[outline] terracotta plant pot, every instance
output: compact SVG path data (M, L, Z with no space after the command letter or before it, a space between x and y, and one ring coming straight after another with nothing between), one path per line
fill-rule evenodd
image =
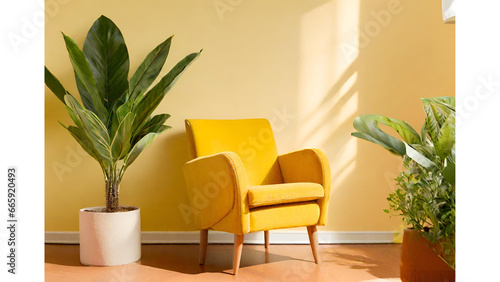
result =
M455 281L455 271L443 261L439 257L434 250L429 247L430 246L429 241L422 236L416 231L412 229L405 229L404 231L401 255L400 272L400 277L403 282L410 281L423 281L450 282Z
M137 261L141 258L141 232L140 209L136 207L131 207L121 206L127 208L134 208L132 211L108 213L102 212L95 212L105 207L97 207L81 209L79 213L80 241L80 260L83 265L105 266L111 266L127 264Z

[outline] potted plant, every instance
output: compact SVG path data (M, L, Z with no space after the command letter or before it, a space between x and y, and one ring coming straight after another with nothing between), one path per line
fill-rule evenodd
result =
M405 168L396 179L398 187L388 198L390 205L390 209L398 213L411 228L404 231L403 240L401 266L401 280L406 281L453 281L455 264L455 97L435 97L422 99L424 111L426 115L420 134L407 123L403 121L378 115L361 115L354 120L353 125L357 131L351 135L380 145L394 154L401 156ZM398 133L402 141L386 133L379 128L378 123L391 127ZM418 255L429 255L431 258L419 258ZM430 248L420 248L426 245Z
M75 125L69 126L63 125L88 154L98 162L104 175L105 183L105 207L87 208L80 210L80 260L85 265L120 265L137 261L141 256L140 233L140 211L138 207L119 206L119 196L120 184L125 172L147 146L160 134L171 127L163 124L170 116L166 114L151 115L182 73L199 55L201 51L190 54L180 61L154 86L150 87L159 74L169 53L172 37L168 38L149 53L129 80L129 56L123 36L117 26L107 17L101 16L94 23L87 34L82 51L77 45L74 40L62 33L74 71L77 86L82 105L74 97L46 67L45 72L45 84L65 105L68 112Z

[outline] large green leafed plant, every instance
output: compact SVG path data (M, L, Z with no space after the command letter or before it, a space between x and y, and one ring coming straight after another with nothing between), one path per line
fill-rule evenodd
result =
M129 80L129 57L127 47L121 32L115 24L105 16L101 16L92 26L87 35L82 51L73 39L63 34L64 41L73 67L77 86L82 104L77 101L74 96L67 91L60 82L46 67L45 72L45 84L66 106L68 112L75 125L64 126L85 151L97 161L102 169L105 178L106 196L106 212L119 212L119 186L124 173L146 147L160 134L171 127L164 124L170 115L162 114L151 116L164 97L187 67L198 57L202 51L190 54L180 61L155 85L150 87L160 73L169 53L172 37L168 38L148 54Z
M388 198L392 210L398 212L404 220L433 244L442 247L435 250L442 259L453 268L455 267L455 101L454 97L422 98L424 111L426 115L420 134L407 123L403 121L378 115L363 115L356 118L353 125L357 132L352 132L353 136L378 144L392 153L403 157L404 169L395 180L399 186ZM402 141L386 133L379 128L378 123L391 127L398 133Z

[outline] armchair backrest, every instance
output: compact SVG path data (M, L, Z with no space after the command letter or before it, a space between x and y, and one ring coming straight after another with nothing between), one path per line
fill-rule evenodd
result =
M234 152L239 155L246 169L249 185L256 185L275 184L283 182L281 173L277 159L278 155L275 141L271 126L268 120L264 119L217 120L190 119L185 121L187 135L190 154L193 159L199 157L206 156L228 151Z

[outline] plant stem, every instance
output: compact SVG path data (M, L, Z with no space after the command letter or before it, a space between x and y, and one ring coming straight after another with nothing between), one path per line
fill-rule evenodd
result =
M119 211L119 187L120 183L117 177L113 174L113 176L109 178L107 176L105 181L106 185L106 212L115 212Z

